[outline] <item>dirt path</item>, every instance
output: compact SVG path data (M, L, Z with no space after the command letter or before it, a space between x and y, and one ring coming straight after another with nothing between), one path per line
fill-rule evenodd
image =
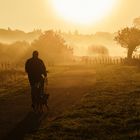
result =
M49 74L49 82L48 91L50 94L49 104L50 110L46 118L48 120L52 120L57 117L61 115L62 113L76 104L80 101L80 98L89 91L91 87L93 87L96 81L95 76L95 71L93 68L81 67L68 67L66 71L60 72L56 74ZM35 115L31 110L30 104L31 102L30 97L29 90L30 89L26 88L24 90L21 88L16 91L9 91L9 94L8 94L4 96L0 97L0 139L1 139L6 136L6 139L12 140L20 140L24 139L24 136L29 133L32 133L37 130L40 126L41 125L40 120L40 116Z

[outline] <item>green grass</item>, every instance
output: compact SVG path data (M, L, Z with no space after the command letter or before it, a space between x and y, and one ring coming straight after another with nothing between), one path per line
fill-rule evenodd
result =
M28 140L140 140L140 71L137 67L121 66L101 66L96 68L97 73L96 76L97 81L96 85L91 88L87 94L86 92L81 101L81 103L71 109L63 114L61 116L50 122L47 122L46 127L40 128L38 132L32 135L27 136L25 139Z

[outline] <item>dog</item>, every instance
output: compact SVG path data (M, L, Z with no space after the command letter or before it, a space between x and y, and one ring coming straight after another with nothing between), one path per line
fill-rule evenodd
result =
M48 108L46 109L49 110L48 104L48 100L50 95L45 93L41 95L40 94L40 98L39 101L40 99L39 104L41 109L43 110L44 107Z
M50 95L48 94L41 94L43 95L38 95L36 98L36 102L35 102L33 110L37 113L43 113L45 110L46 107L48 111L49 109L48 104L48 100Z
M49 112L48 101L50 95L47 93L45 93L40 84L36 86L35 88L36 88L34 96L35 96L35 101L33 110L37 113L43 113L45 110L45 106Z

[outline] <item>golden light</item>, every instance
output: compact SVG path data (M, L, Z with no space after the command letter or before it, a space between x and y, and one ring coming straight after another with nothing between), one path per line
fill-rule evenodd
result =
M118 0L52 0L52 4L55 10L58 15L59 16L64 19L68 21L80 24L89 24L94 23L100 20L111 13L111 12L115 6Z

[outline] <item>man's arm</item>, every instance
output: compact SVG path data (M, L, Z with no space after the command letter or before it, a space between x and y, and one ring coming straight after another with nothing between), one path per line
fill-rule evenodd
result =
M27 60L25 64L25 72L29 73L28 72L28 67L29 61Z

